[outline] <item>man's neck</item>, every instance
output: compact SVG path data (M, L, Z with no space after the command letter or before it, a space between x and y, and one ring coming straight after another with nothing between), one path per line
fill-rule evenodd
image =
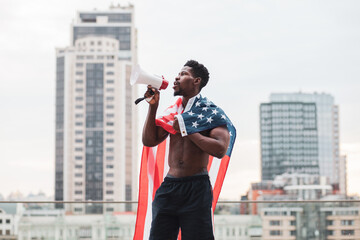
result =
M198 94L199 93L195 93L193 94L192 94L188 96L183 96L182 104L184 108L185 108L187 104L190 99Z

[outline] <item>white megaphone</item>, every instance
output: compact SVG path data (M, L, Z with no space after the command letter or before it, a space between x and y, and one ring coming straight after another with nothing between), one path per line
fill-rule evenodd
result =
M137 64L132 70L131 76L130 79L130 84L132 85L137 84L141 84L150 85L155 88L159 90L166 89L169 83L168 81L163 78L163 77L147 73ZM135 104L137 104L141 101L145 99L145 97L141 97L143 98L138 98L135 102Z

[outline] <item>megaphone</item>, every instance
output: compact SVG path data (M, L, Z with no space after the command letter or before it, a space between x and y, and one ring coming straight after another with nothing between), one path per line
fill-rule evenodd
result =
M130 85L139 84L151 85L151 86L160 90L166 89L168 86L169 82L162 77L163 76L159 76L152 74L150 74L145 71L137 64L132 70L131 76L130 79ZM146 98L144 97L140 98L138 98L135 102L135 104L137 104ZM153 94L155 93L150 93Z

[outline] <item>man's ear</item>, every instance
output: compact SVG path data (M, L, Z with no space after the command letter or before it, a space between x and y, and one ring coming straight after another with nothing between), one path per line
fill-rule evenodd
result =
M194 84L197 85L199 85L200 87L201 82L201 78L200 77L196 77L194 80Z

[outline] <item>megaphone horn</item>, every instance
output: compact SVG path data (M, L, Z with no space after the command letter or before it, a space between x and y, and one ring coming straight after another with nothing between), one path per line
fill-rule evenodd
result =
M166 89L169 83L169 82L162 77L156 75L150 74L145 71L137 64L132 70L131 76L130 79L130 85L139 84L151 85L151 86L156 88L159 90ZM135 104L137 104L146 98L143 97L142 98L138 98L135 102Z

